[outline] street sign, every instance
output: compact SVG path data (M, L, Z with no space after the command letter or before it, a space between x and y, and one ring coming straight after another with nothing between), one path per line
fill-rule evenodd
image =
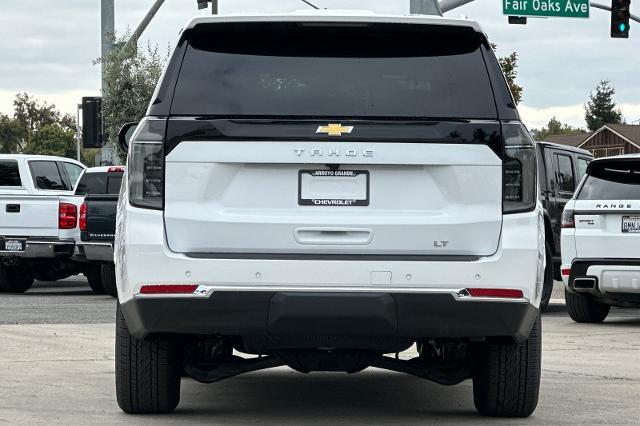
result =
M505 15L525 17L526 16L551 17L589 18L589 0L503 0L503 12Z

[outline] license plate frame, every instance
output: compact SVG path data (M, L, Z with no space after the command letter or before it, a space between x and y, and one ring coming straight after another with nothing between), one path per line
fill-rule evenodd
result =
M621 225L621 229L622 233L640 233L640 216L622 216ZM625 227L626 222L628 224L635 224L630 226Z
M24 240L16 239L5 239L3 242L3 251L10 252L20 253L25 251L25 242Z
M298 177L298 204L302 206L331 207L340 207L369 206L370 202L370 172L367 170L331 170L309 169L299 170ZM333 198L329 197L325 197L313 198L303 197L303 179L305 175L310 175L317 178L335 178L337 183L341 179L357 179L361 176L364 176L365 186L365 198L351 198L337 197Z

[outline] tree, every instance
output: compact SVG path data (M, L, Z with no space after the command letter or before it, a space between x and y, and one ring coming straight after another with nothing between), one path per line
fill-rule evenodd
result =
M23 153L37 155L52 155L73 158L76 156L76 147L75 132L70 130L65 129L58 123L44 125L36 131L29 140Z
M518 74L517 67L518 69L518 56L516 52L512 52L509 56L497 58L502 69L516 104L520 102L522 98L523 88L515 82ZM494 51L497 49L497 45L491 44Z
M554 135L570 135L582 133L583 131L582 129L573 127L562 123L554 116L549 121L546 126L545 126L540 129L532 129L531 132L532 135L535 140L544 140L547 136Z
M20 142L22 138L20 126L16 120L4 114L0 114L0 153L4 153L6 154L19 152Z
M66 148L57 145L59 141L65 147L67 143L67 136L75 138L75 118L69 115L62 117L55 105L40 101L25 93L16 94L13 104L14 108L13 117L0 114L0 152L7 153L33 153L57 155L61 152L67 152ZM45 140L45 135L54 135L56 126L65 132L66 136L61 139L59 132L55 134L56 139L50 142ZM43 147L37 146L44 143Z
M115 148L116 144L117 134L121 126L128 122L136 122L143 118L163 69L167 58L162 58L158 52L158 47L147 46L146 52L139 51L135 43L127 44L130 34L126 34L115 40L116 47L105 57L99 59L95 62L103 65L105 79L102 104L103 123L109 145Z
M585 105L585 120L590 131L595 131L607 123L612 124L616 124L624 122L621 110L617 108L613 97L615 93L615 89L610 85L610 81L606 80L602 80L596 88L595 93L591 92L589 99Z

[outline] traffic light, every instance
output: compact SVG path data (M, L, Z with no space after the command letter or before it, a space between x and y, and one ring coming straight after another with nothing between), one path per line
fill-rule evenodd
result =
M612 0L611 13L611 38L628 38L630 26L629 27L630 15L630 0Z
M99 97L82 97L82 144L84 148L100 148L103 144L102 113L102 99Z

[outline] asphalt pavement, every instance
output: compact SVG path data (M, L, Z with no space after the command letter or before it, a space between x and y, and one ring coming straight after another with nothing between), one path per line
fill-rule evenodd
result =
M300 374L285 367L247 374L212 385L204 385L184 378L181 402L177 410L169 416L127 416L118 409L114 394L114 323L115 301L109 297L93 295L82 278L56 283L39 283L25 295L0 295L0 422L28 424L179 424L186 423L243 424L427 424L431 423L514 424L637 424L640 420L640 406L637 402L640 378L640 310L613 310L604 324L592 325L576 324L569 319L562 304L554 303L543 318L543 370L540 403L534 415L527 419L495 420L478 416L473 407L471 381L449 388L403 374L372 369L353 375L334 373ZM561 302L562 291L560 286L554 294L555 302Z

